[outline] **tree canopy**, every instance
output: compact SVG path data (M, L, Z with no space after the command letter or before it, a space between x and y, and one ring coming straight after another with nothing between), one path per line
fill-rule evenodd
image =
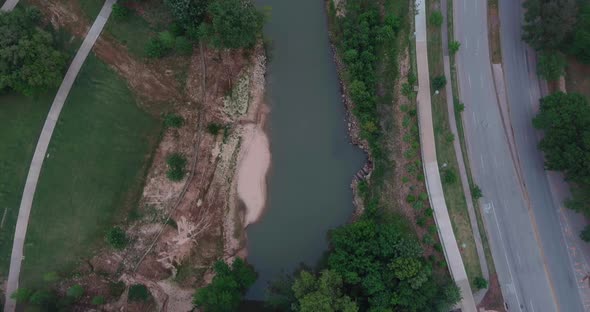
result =
M558 50L564 47L568 39L572 34L576 23L577 7L576 0L528 0L523 4L526 11L525 15L525 19L523 39L537 50Z
M242 297L250 286L255 282L257 275L253 268L240 258L236 258L231 267L225 262L220 260L215 263L214 268L216 274L211 284L198 290L193 297L193 301L196 306L207 312L231 312L236 311Z
M294 306L293 310L301 312L333 312L337 311L350 312L354 312L358 311L358 306L348 296L343 294L343 284L342 277L334 271L326 270L321 272L319 278L313 274L306 271L302 271L299 277L294 283L292 288L297 301Z
M185 30L198 27L205 17L210 0L165 0L165 2L177 23Z
M570 48L570 52L574 55L581 61L585 63L590 63L590 3L586 2L580 9L575 30Z
M558 79L564 74L566 63L565 57L559 52L540 52L539 55L537 67L538 73L540 76L549 81L553 81Z
M63 77L62 73L65 66L66 56L57 50L52 35L37 26L40 16L36 9L22 9L18 8L10 12L0 13L0 90L7 88L29 96L45 91L59 85Z
M216 0L208 6L208 14L210 19L210 23L202 23L201 28L202 36L214 46L219 49L224 48L230 49L247 48L252 48L256 43L262 31L264 16L254 5L251 1L243 0Z
M545 164L547 169L564 171L567 178L575 182L588 184L590 180L590 106L585 97L579 94L568 94L557 92L541 99L540 111L533 121L534 126L545 131L545 135L538 146L545 152Z

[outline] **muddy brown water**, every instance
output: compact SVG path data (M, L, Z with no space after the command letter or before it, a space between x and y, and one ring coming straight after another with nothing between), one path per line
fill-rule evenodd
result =
M265 37L272 41L271 57L267 71L267 100L271 110L268 131L272 156L272 165L268 175L268 200L264 215L247 229L248 241L248 260L255 268L259 275L257 282L249 291L247 298L263 300L267 283L284 272L290 273L302 263L313 267L328 248L327 232L349 220L353 209L350 185L355 173L362 167L365 157L361 150L349 143L344 105L341 99L337 74L329 42L324 0L256 0L258 6L271 6L271 17L265 28Z

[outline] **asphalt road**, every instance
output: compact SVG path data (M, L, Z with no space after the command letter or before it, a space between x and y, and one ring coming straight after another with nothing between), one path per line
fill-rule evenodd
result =
M531 121L538 111L539 99L541 94L536 73L536 61L534 51L522 41L522 17L523 11L520 1L506 0L499 0L501 28L500 30L504 72L504 78L506 83L508 106L510 110L510 122L514 136L519 167L521 170L525 191L529 199L529 204L535 218L550 277L553 283L560 311L583 311L578 288L578 278L574 273L574 268L566 246L566 237L562 231L559 215L560 203L555 204L546 172L543 166L543 157L536 146L541 134L533 128ZM574 235L567 237L571 240L567 246L574 246L579 243ZM583 257L575 261L586 261ZM587 283L580 281L582 286Z
M520 183L510 149L507 133L504 128L496 94L491 70L488 38L486 0L456 0L454 4L454 23L455 38L462 44L457 56L458 73L461 99L465 104L463 119L472 172L484 195L480 202L483 211L485 227L488 233L495 264L505 301L510 311L557 311L557 305L553 287L550 281L542 250L539 245L535 228Z

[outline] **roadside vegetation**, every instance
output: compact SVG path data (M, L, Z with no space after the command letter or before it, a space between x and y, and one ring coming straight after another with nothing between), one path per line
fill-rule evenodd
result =
M545 153L545 165L547 170L563 171L571 187L572 198L566 202L567 206L590 217L590 175L588 171L588 163L590 159L587 133L590 117L588 83L587 74L590 64L590 3L582 1L570 1L564 0L554 1L528 0L523 4L526 10L523 39L539 52L538 74L548 81L557 80L567 72L567 87L572 93L566 94L560 92L543 97L540 102L540 111L533 121L535 127L546 132L538 147ZM579 234L583 240L590 241L590 224Z

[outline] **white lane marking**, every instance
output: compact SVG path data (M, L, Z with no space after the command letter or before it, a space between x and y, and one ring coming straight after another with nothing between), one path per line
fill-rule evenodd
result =
M481 166L482 172L484 171L485 167L484 162L483 155L480 155Z
M474 125L475 124L477 124L477 118L475 112L472 112L472 117Z
M467 74L467 78L469 86L470 90L471 88L471 81L470 76L471 75Z
M495 224L498 232L498 235L500 239L500 243L503 250L504 257L506 261L508 269L508 272L510 276L511 284L514 282L512 271L510 266L510 262L507 256L506 249L504 243L503 236L502 238L502 233L499 227L499 222L496 214L495 211L494 205L492 201L490 201L491 209L492 212L495 220ZM521 304L520 300L516 291L516 287L514 287L514 296L515 296L518 303L518 307L522 312Z

